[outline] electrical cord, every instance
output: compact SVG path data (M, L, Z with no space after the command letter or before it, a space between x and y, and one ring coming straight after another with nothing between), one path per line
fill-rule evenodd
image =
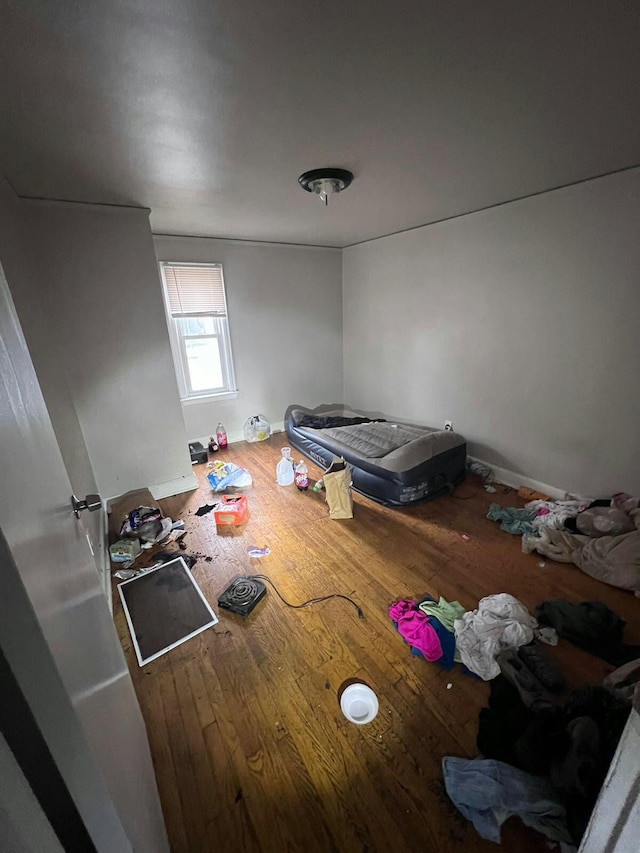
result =
M340 598L347 601L356 608L359 620L364 618L364 613L358 604L352 599L345 595L336 593L310 599L300 604L293 604L287 601L278 590L274 582L267 576L263 574L256 574L252 575L247 575L247 578L264 581L268 583L283 603L287 606L295 609L299 609L334 598Z

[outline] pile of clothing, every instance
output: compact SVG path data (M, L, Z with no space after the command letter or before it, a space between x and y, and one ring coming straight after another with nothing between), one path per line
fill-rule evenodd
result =
M501 674L492 681L488 706L480 711L477 744L481 758L471 760L449 757L443 759L444 786L457 808L470 820L482 837L499 843L501 824L514 814L561 846L562 851L575 850L581 839L632 706L640 709L640 648L623 643L624 621L599 602L575 603L559 600L543 602L535 609L539 622L553 627L560 636L610 662L623 665L606 678L602 686L581 688L562 700L558 697L565 685L562 673L538 643L502 650L495 658Z
M411 653L437 663L445 670L451 669L456 662L462 663L468 671L484 680L494 678L500 670L495 658L505 648L515 648L531 643L535 636L550 644L557 644L557 635L551 628L541 630L537 622L517 598L504 592L482 598L476 610L466 611L458 601L448 602L441 596L438 603L428 594L418 602L408 599L397 601L389 607L389 615L396 629L411 648Z
M542 528L561 529L567 520L574 518L581 512L587 508L588 503L573 500L557 501L533 500L525 504L525 508L502 507L495 503L491 504L487 516L490 520L501 521L501 530L518 535L535 535L538 530Z
M456 641L454 633L454 627L456 620L463 616L465 611L458 601L448 602L441 596L437 603L430 595L426 595L418 602L408 599L399 600L390 606L388 612L395 628L409 646L412 654L436 663L445 670L450 670L456 662L462 660L456 653Z
M592 577L618 587L631 590L640 596L640 499L624 493L619 493L608 499L600 499L592 502L532 500L524 508L502 507L491 503L487 518L500 522L502 530L522 536L522 546L525 553L535 552L556 561L573 563Z

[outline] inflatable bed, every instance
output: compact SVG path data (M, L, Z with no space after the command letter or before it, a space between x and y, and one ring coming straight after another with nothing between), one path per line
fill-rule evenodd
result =
M298 405L288 408L286 419L286 431L290 445L326 470L335 456L343 457L352 469L354 489L361 494L387 506L401 506L429 500L451 491L464 480L466 468L466 443L463 437L452 431L438 430L406 423L371 418L348 409L320 407L312 410Z

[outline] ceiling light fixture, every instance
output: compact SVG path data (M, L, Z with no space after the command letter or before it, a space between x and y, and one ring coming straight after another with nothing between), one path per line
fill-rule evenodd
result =
M333 168L322 168L308 171L304 173L299 177L298 182L303 189L309 192L317 194L326 206L328 203L329 195L340 192L348 187L352 182L354 177L351 172L343 169Z

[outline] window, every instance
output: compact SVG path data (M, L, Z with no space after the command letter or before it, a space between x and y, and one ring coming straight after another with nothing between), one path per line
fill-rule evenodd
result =
M172 348L180 393L183 400L235 392L235 384L230 341L222 266L217 264L178 263L161 262L160 266Z

